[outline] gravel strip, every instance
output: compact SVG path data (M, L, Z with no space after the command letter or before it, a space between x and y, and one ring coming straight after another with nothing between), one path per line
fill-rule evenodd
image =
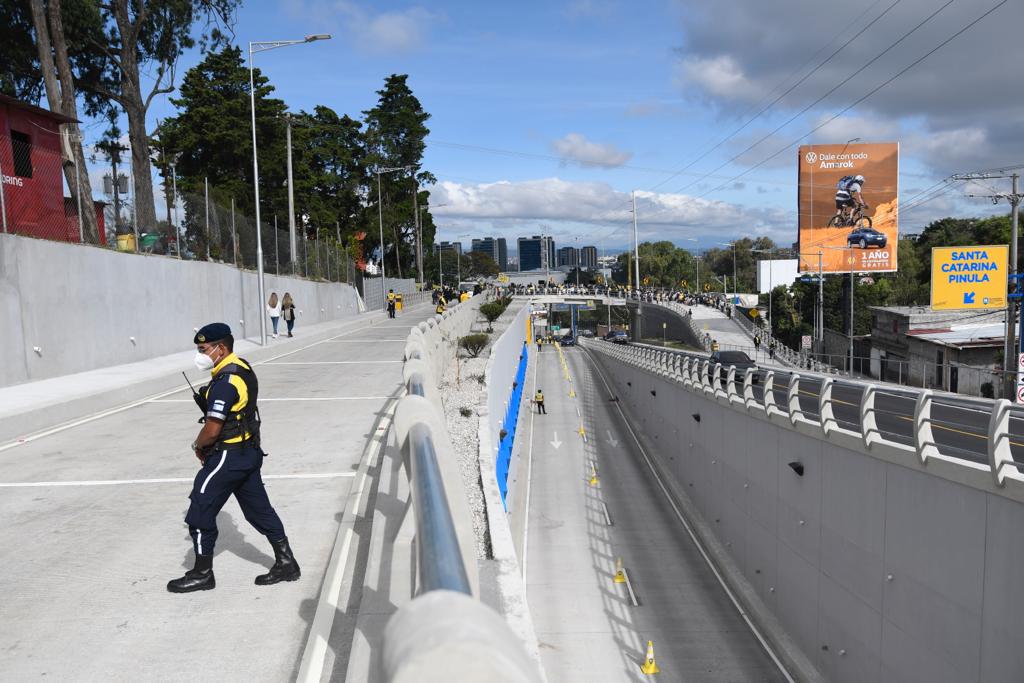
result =
M478 358L468 358L461 350L457 363L449 363L443 375L439 388L450 438L457 456L468 501L473 517L473 524L476 540L477 558L482 559L492 559L488 522L479 463L479 420L477 408L486 406L488 388L484 381L484 376L491 350L491 345L501 337L521 307L514 304L493 324L490 342ZM483 318L474 324L470 332L485 332L487 325ZM469 416L464 416L460 410L470 411Z

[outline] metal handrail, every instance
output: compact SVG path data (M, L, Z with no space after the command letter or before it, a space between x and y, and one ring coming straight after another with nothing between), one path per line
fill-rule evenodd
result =
M417 569L420 593L436 590L448 590L471 595L471 589L462 557L453 519L448 504L438 463L437 455L429 427L422 423L411 426L407 443L410 487L417 532Z
M737 373L732 372L727 379L721 371L729 369L717 364L711 365L706 355L633 343L627 346L584 340L585 345L618 360L667 377L694 392L723 399L749 410L763 411L766 417L781 416L795 426L799 423L817 425L826 439L832 440L840 432L858 439L868 451L879 448L892 453L909 448L922 468L938 458L965 467L956 476L977 484L976 472L987 456L988 469L996 490L1003 489L1010 480L1014 480L1014 496L1024 497L1024 474L1015 466L1007 466L1013 462L1011 421L1024 419L1023 409L1005 400L991 401L950 397L948 403L960 408L992 414L986 437L986 454L947 444L939 448L932 433L932 425L937 423L932 413L937 401L932 391L885 388L878 384L846 379L838 384L832 376L772 369L764 370L765 385L760 402L753 400L752 390L748 400L741 400ZM875 398L880 392L915 399L912 434L898 435L879 429L875 417ZM861 396L855 408L860 414L860 424L839 419L834 412L832 390L839 386L861 390ZM799 398L800 386L807 381L820 393L814 409L805 409ZM673 356L685 358L690 371L689 377L672 371L680 363ZM775 398L774 390L786 389L786 400L780 404Z

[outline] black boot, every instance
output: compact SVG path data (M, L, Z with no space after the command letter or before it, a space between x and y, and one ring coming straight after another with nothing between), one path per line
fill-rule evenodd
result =
M287 537L279 541L271 541L275 555L275 563L267 574L257 576L255 580L256 585L271 585L283 581L294 581L300 578L300 569L293 555Z
M174 593L185 593L197 591L214 589L216 585L214 574L212 570L213 554L196 555L194 568L186 572L183 577L168 582L167 591Z

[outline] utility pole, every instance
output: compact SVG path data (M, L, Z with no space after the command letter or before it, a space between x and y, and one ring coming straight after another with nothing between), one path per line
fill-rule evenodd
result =
M991 173L956 174L950 177L955 180L968 180L1010 178L1012 184L1010 194L998 193L991 195L967 195L972 197L983 196L998 204L1000 200L1006 199L1011 207L1011 232L1008 271L1008 281L1016 282L1018 258L1019 210L1022 198L1019 185L1020 175L1017 171L1007 174L1004 170ZM1019 345L1024 343L1024 339L1015 340L1015 327L1017 312L1016 298L1007 297L1005 338L1004 342L1004 379L1003 396L1012 400L1015 398L1015 390Z
M850 361L849 368L849 376L853 377L854 351L854 335L855 331L854 324L855 316L854 301L854 292L855 282L853 269L850 273L850 329L849 352Z
M292 146L292 118L289 114L284 117L286 121L287 171L288 203L288 213L290 257L290 268L293 275L295 269L297 245L293 185Z
M416 249L417 279L421 290L424 282L423 269L422 238L422 232L419 208L418 205L418 183L415 168L412 170L414 209L414 220L416 235Z
M631 196L632 200L633 218L634 254L634 263L636 284L638 292L641 284L639 269L638 230L638 222L635 191L632 191ZM637 304L636 329L634 332L634 340L639 341L642 339L642 298L638 296Z

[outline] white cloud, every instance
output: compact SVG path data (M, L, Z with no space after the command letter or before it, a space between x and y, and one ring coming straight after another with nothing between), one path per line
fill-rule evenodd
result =
M624 226L632 223L630 195L601 182L572 182L553 177L535 180L469 184L441 180L431 193L438 203L447 205L433 211L438 218L456 220L461 225L477 222L506 222L536 225L543 220L593 227L620 224ZM737 235L774 231L789 231L792 217L783 211L763 208L753 211L739 205L680 194L663 194L652 192L637 192L637 213L642 232L652 239L677 239L704 234L711 228Z
M602 144L589 141L582 135L578 133L569 133L565 137L551 142L550 147L558 155L586 167L613 168L627 163L632 157L632 153L621 150L611 144Z
M731 55L719 55L711 57L686 57L676 64L675 82L683 88L696 87L709 97L715 99L720 98L732 101L754 101L760 94L760 88L745 75L739 63Z
M348 39L355 48L368 54L389 54L414 52L422 47L431 28L443 19L442 15L420 6L388 11L379 11L350 0L296 0L290 4L291 13L311 20L322 26L340 26L348 33Z

